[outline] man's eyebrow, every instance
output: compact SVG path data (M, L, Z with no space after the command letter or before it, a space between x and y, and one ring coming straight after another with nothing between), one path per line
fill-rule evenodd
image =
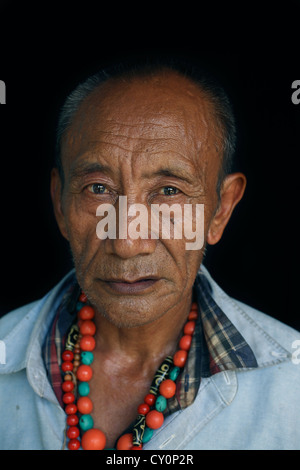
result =
M144 177L148 179L152 177L156 177L161 176L171 177L182 180L186 182L191 184L194 180L193 174L187 171L185 171L179 168L172 169L168 168L162 168L158 170L150 173L151 172L144 173L143 176Z
M71 179L75 179L83 177L88 175L92 173L98 172L107 173L111 172L111 168L109 166L98 163L100 162L91 163L87 163L87 162L79 165L70 170L70 177Z

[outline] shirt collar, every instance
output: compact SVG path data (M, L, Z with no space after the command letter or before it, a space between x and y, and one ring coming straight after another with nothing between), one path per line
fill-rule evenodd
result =
M75 314L76 310L76 306L80 291L80 287L74 277L73 283L71 283L65 293L58 308L44 341L42 349L43 358L48 378L52 386L54 392L61 406L63 406L62 395L63 395L61 386L62 382L61 359L66 336L71 326L77 318Z
M211 287L204 273L200 271L196 279L195 286L197 294L197 301L201 315L200 329L202 329L202 355L204 359L202 362L203 366L201 372L202 376L212 375L224 370L230 370L250 368L254 368L258 366L254 353L241 334L217 304L211 295L212 291Z
M196 278L194 286L194 299L197 303L200 315L196 323L196 328L186 365L177 382L177 395L169 401L167 415L176 410L185 408L193 402L197 394L202 377L208 377L222 371L257 367L257 362L254 353L243 337L221 309L216 303L212 296L212 287L201 268ZM74 313L79 292L79 286L75 283L68 290L64 296L44 343L43 354L45 364L51 384L60 403L62 404L61 382L62 378L60 369L61 361L61 354L65 336L74 320Z
M188 359L182 374L177 383L177 392L175 397L168 402L168 414L179 409L183 409L192 404L197 395L202 378L209 377L222 371L252 368L258 367L257 361L252 350L240 333L217 304L213 298L212 293L212 288L204 272L200 268L194 284L194 299L198 305L198 310L200 314L196 323L196 327L189 353Z

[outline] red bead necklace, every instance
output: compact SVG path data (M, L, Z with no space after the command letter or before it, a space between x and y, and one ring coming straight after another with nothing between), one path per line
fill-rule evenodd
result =
M106 436L101 430L95 428L91 414L94 405L89 397L89 382L92 378L93 372L91 365L94 359L93 352L96 346L95 339L96 327L93 320L95 313L94 309L87 303L87 297L82 293L77 304L78 316L78 323L72 327L67 339L65 349L62 355L62 363L61 368L64 374L64 379L62 384L63 396L67 418L67 426L66 435L68 439L68 450L77 450L81 447L85 450L104 450L106 445ZM197 304L193 303L183 330L183 335L179 342L179 347L173 357L168 356L156 372L149 392L137 409L138 414L133 428L133 432L124 434L117 440L116 450L141 450L144 444L150 440L155 430L161 427L164 421L163 411L167 408L167 399L172 398L176 392L176 380L186 362L198 316Z

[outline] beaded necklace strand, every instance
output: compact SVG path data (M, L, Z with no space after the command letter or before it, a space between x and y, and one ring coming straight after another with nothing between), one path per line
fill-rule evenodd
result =
M76 306L78 318L78 323L72 326L67 337L62 359L61 369L64 375L64 379L62 384L63 400L67 417L67 425L66 436L69 440L67 446L69 450L78 450L80 446L84 450L105 450L106 436L101 430L95 428L92 416L93 404L89 397L90 389L89 382L92 378L93 372L91 365L94 359L93 352L96 346L95 339L96 327L94 321L95 311L87 302L87 296L82 292ZM164 412L167 407L167 400L176 394L176 380L186 362L198 316L197 304L193 302L179 342L179 347L173 357L167 356L156 372L148 393L144 398L144 402L139 405L137 409L138 414L133 427L133 432L121 435L116 444L116 450L141 450L144 444L152 438L154 431L162 426L164 421Z

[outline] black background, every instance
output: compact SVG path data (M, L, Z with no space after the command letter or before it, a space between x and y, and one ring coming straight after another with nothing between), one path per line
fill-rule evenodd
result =
M56 117L65 95L87 74L108 63L129 54L137 57L170 51L202 57L220 76L232 99L239 127L236 168L246 174L248 182L245 196L236 209L221 241L215 246L208 249L205 262L213 277L227 293L300 330L297 257L299 233L298 187L300 107L291 102L291 83L300 78L300 13L299 2L290 1L276 11L271 3L264 12L256 3L245 4L243 10L234 8L228 20L216 6L208 13L182 5L174 20L171 7L166 16L153 5L147 4L144 10L124 11L116 5L109 14L100 6L100 10L71 4L63 12L60 4L26 5L16 2L3 2L1 6L1 40L0 79L6 81L7 105L0 106L1 218L1 286L0 315L44 295L71 267L68 247L58 232L52 210L49 192L49 176L53 160Z

